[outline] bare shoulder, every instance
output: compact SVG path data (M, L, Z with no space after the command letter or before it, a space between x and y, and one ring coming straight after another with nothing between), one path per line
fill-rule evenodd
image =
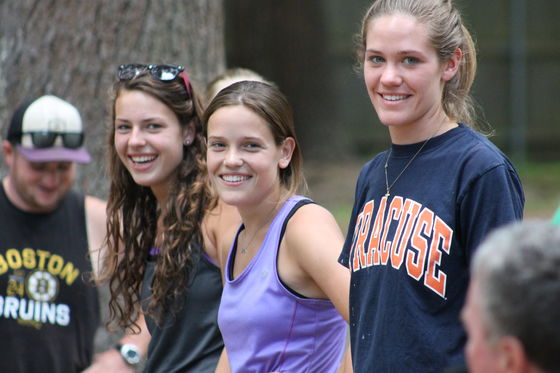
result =
M91 218L97 220L101 219L105 224L106 212L106 202L103 200L96 197L90 196L89 195L85 197L85 206L87 218L89 219Z
M318 235L319 236L326 233L338 235L338 234L342 235L340 228L333 215L324 207L314 203L301 206L294 214L288 223L288 228L286 232L286 236L296 239L300 238L305 240L312 236Z
M325 208L316 204L308 204L299 208L288 222L285 235L285 242L287 250L296 260L299 264L305 266L309 263L318 263L329 257L337 257L342 247L344 239L343 235L339 226L333 215Z
M236 208L219 201L217 205L205 215L202 227L205 251L213 260L221 266L225 261L229 247L233 241L233 238L237 229L241 223L241 219Z

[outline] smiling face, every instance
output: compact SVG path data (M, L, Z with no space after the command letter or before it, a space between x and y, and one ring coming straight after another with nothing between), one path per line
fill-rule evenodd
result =
M148 94L140 91L124 91L120 92L115 104L115 120L114 145L119 158L137 184L150 187L160 202L166 197L171 182L175 176L177 168L183 158L183 143L185 139L192 142L193 134L192 129L183 130L175 113L159 100Z
M70 189L74 181L76 172L76 165L72 162L30 162L19 153L14 145L4 140L3 145L4 156L10 171L5 183L6 192L12 203L24 211L35 213L40 213L49 212L55 209Z
M390 128L391 134L401 138L404 143L416 142L429 137L440 124L449 120L442 109L442 92L444 84L456 74L455 57L445 64L440 63L436 51L430 43L426 26L420 23L412 16L397 14L381 16L370 21L367 30L364 66L364 76L367 92L381 122Z
M280 145L276 145L271 131L265 120L244 106L238 105L223 107L215 111L208 120L208 142L207 161L208 169L212 182L220 197L225 203L239 207L255 207L268 198L275 201L279 195L282 189L279 176L279 169L287 167L290 161L294 146L293 138L288 138Z

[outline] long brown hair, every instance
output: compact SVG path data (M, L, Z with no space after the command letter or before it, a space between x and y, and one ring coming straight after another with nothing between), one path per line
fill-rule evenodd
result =
M212 200L207 183L205 160L206 145L202 133L200 108L191 86L187 89L185 81L179 76L171 81L161 82L145 72L132 79L115 82L111 99L111 119L107 138L108 154L108 168L111 184L107 207L107 236L106 243L108 250L101 278L108 279L111 296L109 304L110 315L109 322L124 328L133 325L139 311L141 289L148 255L156 240L158 218L162 212L163 232L157 240L161 243L151 286L152 295L147 304L148 313L157 317L169 311L173 311L186 287L200 254L198 249L202 243L201 224L205 212L210 206ZM162 102L175 113L181 126L193 125L196 134L193 143L183 147L183 159L178 167L175 179L171 186L166 206L158 206L156 199L150 188L137 185L119 158L114 145L115 125L115 102L123 91L140 91L150 95Z

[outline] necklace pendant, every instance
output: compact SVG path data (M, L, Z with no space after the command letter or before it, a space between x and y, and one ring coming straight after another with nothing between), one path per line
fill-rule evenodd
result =
M390 194L388 191L385 195L386 199L387 198L391 195Z

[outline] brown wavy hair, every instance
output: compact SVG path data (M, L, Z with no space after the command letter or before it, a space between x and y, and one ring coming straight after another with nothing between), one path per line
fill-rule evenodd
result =
M158 241L160 245L152 285L152 296L144 305L145 311L156 319L170 311L175 312L200 255L199 248L202 241L201 224L205 211L210 208L213 200L208 187L205 161L206 145L202 133L200 106L190 84L187 92L184 80L180 75L172 81L161 82L147 73L143 73L130 80L115 81L111 96L111 118L107 137L108 157L108 171L111 181L110 191L107 206L107 252L100 278L108 281L111 298L109 304L109 325L114 323L123 328L133 326L140 310L141 291L148 255L156 240L158 218L163 211L163 228ZM175 179L171 186L167 206L158 206L156 199L150 188L138 185L120 160L114 145L115 125L115 102L123 91L139 91L150 95L163 103L175 113L182 127L193 125L195 132L194 142L183 148L183 159L178 167Z

